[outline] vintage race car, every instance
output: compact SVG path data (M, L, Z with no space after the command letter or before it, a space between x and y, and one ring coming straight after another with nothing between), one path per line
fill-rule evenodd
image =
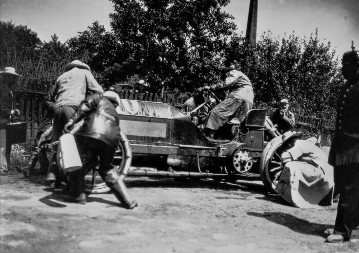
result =
M121 99L121 103L117 108L120 120L120 127L122 131L122 140L115 157L114 162L118 167L119 172L127 177L168 177L175 178L179 177L192 178L212 178L225 179L233 181L249 173L255 173L260 174L265 188L269 192L274 190L282 169L280 154L287 148L280 135L268 137L269 128L266 119L267 109L254 109L248 112L246 119L241 125L233 126L229 129L236 129L233 133L234 138L229 140L215 140L207 138L201 129L184 113L175 107L165 103L157 102ZM87 191L94 193L103 192L108 190L105 184L95 180L95 174L88 176L87 184ZM139 167L143 169L133 169Z

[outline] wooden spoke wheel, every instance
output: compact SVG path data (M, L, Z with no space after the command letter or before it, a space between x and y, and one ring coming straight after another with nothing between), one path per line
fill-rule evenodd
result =
M129 144L126 136L121 133L121 140L115 154L114 158L113 163L120 174L126 176L130 165L132 156ZM101 178L98 171L98 161L89 170L85 177L85 191L89 193L105 193L110 191L110 188L106 184Z
M264 150L261 158L260 167L260 175L266 191L266 193L276 193L275 190L280 177L283 170L283 164L281 158L282 153L292 147L292 142L288 140L283 142L282 136L277 136L268 143Z

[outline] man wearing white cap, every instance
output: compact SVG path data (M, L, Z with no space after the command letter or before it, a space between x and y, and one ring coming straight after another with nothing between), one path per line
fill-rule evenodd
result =
M0 172L7 172L10 161L11 144L6 140L6 125L9 121L12 110L13 100L12 89L17 85L20 74L16 73L15 68L11 67L5 67L0 73L0 133Z
M146 81L141 79L141 80L138 81L135 85L135 90L136 90L141 93L141 92L145 92L149 90L150 86L149 85Z
M112 191L118 200L128 209L132 209L137 206L137 202L131 199L128 193L127 188L123 180L125 175L120 175L113 163L115 152L122 139L119 124L119 120L116 108L120 103L120 99L117 93L110 91L106 91L103 95L98 93L89 97L81 103L77 111L65 126L65 131L69 132L76 123L84 119L84 123L80 129L74 134L78 145L80 155L83 157L99 157L99 161L100 165L98 171L103 180ZM69 174L70 197L66 200L77 203L84 204L88 201L84 189L84 178L89 165L89 159L83 159L83 169Z
M47 98L45 98L45 102L49 108L53 108L53 132L52 141L58 141L62 133L64 126L68 121L71 116L75 113L78 106L86 97L89 93L103 93L103 89L98 83L90 71L90 67L86 64L78 60L75 60L65 66L65 72L59 76L55 83L51 88ZM46 181L50 184L56 180L56 153L54 153L51 158L49 170ZM61 184L57 179L57 185Z
M288 131L291 131L295 126L295 117L293 113L288 110L289 108L289 103L288 99L281 99L279 103L279 108L275 110L271 118L273 124L277 125L277 128L280 133L283 134Z

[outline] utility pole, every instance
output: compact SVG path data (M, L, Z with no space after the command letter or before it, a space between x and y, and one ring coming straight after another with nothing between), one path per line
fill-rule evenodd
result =
M250 4L248 17L246 35L246 41L252 43L256 43L257 24L258 6L258 0L250 0Z

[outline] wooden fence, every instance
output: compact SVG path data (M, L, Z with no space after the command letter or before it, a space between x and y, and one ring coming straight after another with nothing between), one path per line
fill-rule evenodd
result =
M28 122L27 127L27 138L28 140L34 137L37 133L40 121L45 112L43 101L45 94L44 92L38 92L23 90L15 90L14 94L17 106L20 110L21 115L21 120ZM137 92L130 89L125 89L117 88L115 91L119 94L120 98L147 101L162 102L170 104L179 108L188 99L190 95L189 93L163 94L163 95L155 93L145 92ZM296 124L298 129L304 127L310 129L327 133L332 131L334 127L325 125L325 120L318 118L301 115L296 115Z
M38 130L39 123L45 112L43 104L45 93L41 92L37 92L24 90L15 90L14 93L15 103L15 107L20 110L20 120L27 122L27 134L26 132L27 139L33 138L36 134Z

